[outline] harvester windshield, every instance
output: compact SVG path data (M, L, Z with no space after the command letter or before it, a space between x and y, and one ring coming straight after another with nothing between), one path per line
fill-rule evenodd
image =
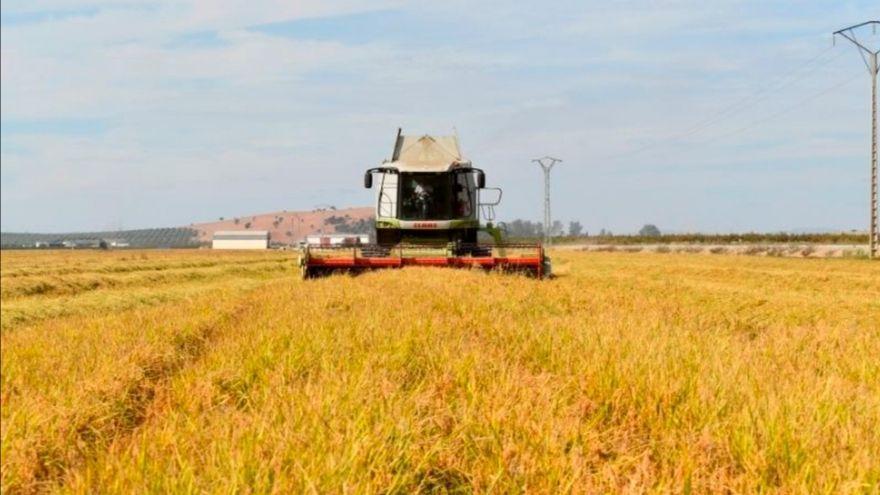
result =
M465 173L450 174L446 173L404 173L400 175L401 187L401 205L400 220L444 220L460 218L468 218L472 216L475 191L472 183L471 174Z

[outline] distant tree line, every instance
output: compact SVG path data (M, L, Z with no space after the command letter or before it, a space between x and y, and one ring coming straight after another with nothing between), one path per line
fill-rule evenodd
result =
M640 228L637 234L616 234L604 228L592 235L584 229L580 221L570 221L566 230L561 221L554 221L551 233L556 242L584 242L592 244L661 244L666 243L721 244L794 243L832 244L863 244L868 242L867 234L856 232L822 233L762 233L750 232L746 233L714 234L693 233L665 234L654 224L646 224ZM513 239L538 239L544 236L543 223L526 220L517 219L507 222L499 222L499 227L506 232L507 237Z
M38 244L49 247L61 247L64 242L69 243L79 241L84 246L90 246L94 244L96 248L102 243L106 244L113 240L124 241L130 248L189 248L198 247L200 243L197 230L190 228L158 228L148 229L113 231L80 232L53 234L31 233L0 233L0 246L4 249L12 249L35 248Z
M506 232L509 237L516 238L540 238L544 236L544 227L542 222L533 222L529 220L516 219L509 222L500 222L499 227ZM579 221L570 221L567 230L561 221L557 220L551 224L551 236L556 237L566 236L575 237L580 237L588 235Z
M789 244L813 244L850 245L866 244L868 240L867 233L851 232L827 233L804 233L798 234L781 232L775 233L760 233L754 232L722 234L686 233L677 234L635 235L614 235L608 232L603 235L600 231L600 235L590 237L587 242L593 244L615 244L622 245L645 244L764 244L768 243Z
M352 219L349 215L341 216L337 216L333 215L324 219L324 224L333 226L336 232L356 234L370 234L374 232L375 224L374 219L370 218Z

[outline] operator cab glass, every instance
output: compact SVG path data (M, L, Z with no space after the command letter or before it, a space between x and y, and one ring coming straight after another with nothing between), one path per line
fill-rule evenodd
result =
M377 205L377 216L381 218L395 218L408 221L423 220L452 220L459 219L474 220L477 216L477 187L483 171L471 169L461 169L443 173L403 172L373 169L367 172L365 179L366 187L372 187L372 173L378 172Z
M470 219L475 218L476 206L476 190L473 173L463 171L453 175L453 216L456 218L466 218Z
M440 174L426 173L401 173L400 219L407 220L449 219L451 211L451 186L450 175L445 173Z
M384 218L397 218L398 198L398 193L399 175L396 173L381 173L381 177L379 187L377 192L378 196L377 201L378 201L377 216Z
M399 178L400 190L399 203L401 207L399 218L403 220L444 220L473 218L475 195L474 183L472 174L465 172L459 173L401 173Z

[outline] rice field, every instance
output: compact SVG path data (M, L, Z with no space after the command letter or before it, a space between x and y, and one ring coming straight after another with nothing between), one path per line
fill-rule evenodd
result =
M556 280L546 281L481 272L418 268L300 281L294 253L184 251L48 252L3 252L0 261L2 364L2 445L2 493L568 493L879 493L880 479L880 264L858 259L797 259L688 254L555 252Z

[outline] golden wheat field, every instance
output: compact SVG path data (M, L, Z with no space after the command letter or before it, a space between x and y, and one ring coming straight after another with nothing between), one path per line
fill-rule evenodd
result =
M130 493L879 493L880 481L880 264L862 260L784 259L685 254L558 252L553 258L559 277L550 281L480 272L419 268L301 281L293 254L281 252L139 251L101 252L2 252L2 493Z

